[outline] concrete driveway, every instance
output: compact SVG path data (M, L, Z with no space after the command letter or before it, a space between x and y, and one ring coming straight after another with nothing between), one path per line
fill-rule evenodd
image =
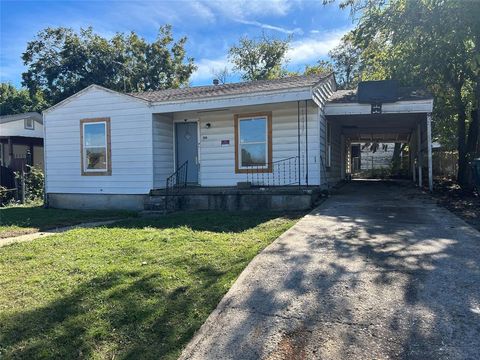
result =
M476 359L480 356L480 233L446 210L438 207L426 196L411 187L385 182L354 182L347 185L264 250L246 269L182 354L181 359Z

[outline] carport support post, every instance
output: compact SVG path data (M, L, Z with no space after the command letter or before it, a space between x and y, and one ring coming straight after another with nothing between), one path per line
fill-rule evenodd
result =
M418 124L417 129L417 144L418 148L417 148L418 168L418 184L421 189L422 186L422 179L423 181L422 172L422 161L421 142L421 124Z
M431 113L427 113L427 143L428 147L427 151L428 155L428 169L429 189L431 193L433 190L433 176L432 155L432 131L431 127L432 115Z

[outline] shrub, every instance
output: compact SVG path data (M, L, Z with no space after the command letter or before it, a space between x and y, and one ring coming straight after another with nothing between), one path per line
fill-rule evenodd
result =
M25 202L31 202L42 201L44 194L44 176L43 172L39 169L35 167L27 165L27 170L24 174L25 178ZM23 190L21 189L22 183L22 173L15 173L18 183L20 194Z

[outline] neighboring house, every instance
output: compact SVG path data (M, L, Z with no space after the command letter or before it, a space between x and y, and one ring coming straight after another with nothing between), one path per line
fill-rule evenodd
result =
M46 189L49 205L55 207L88 208L141 208L156 204L154 197L167 200L171 195L180 196L179 207L193 209L213 208L242 209L261 207L277 208L306 208L312 204L314 193L343 179L349 171L350 144L363 138L365 127L369 134L391 134L400 140L414 141L419 134L421 145L429 141L428 130L433 100L428 96L421 98L388 99L383 108L376 98L374 112L373 105L352 99L353 93L337 92L334 75L321 76L315 75L270 80L123 94L93 84L44 112L46 140ZM418 150L418 159L423 159L424 149L422 145ZM427 165L419 160L418 172ZM416 168L416 160L412 158L412 170Z
M44 133L43 130L43 120L41 114L34 112L20 114L0 116L0 165L8 168L14 171L20 171L25 168L25 165L33 165L39 168L43 169L44 165L43 142Z

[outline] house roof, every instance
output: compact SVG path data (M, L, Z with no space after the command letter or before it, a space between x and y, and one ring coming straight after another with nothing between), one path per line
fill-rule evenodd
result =
M150 91L133 93L129 93L129 95L151 102L159 102L176 101L209 98L225 96L231 96L255 93L264 92L272 92L302 88L313 87L331 76L330 73L325 75L295 76L271 80L263 80L226 84L218 85L200 86L154 91Z
M0 116L0 124L16 121L21 120L32 119L37 122L41 124L43 124L43 119L42 115L36 112L29 112L27 113L16 114L10 115L4 115Z
M433 99L432 95L426 90L412 87L399 87L397 91L398 96L396 101L407 101L420 100ZM358 103L357 89L353 90L338 90L334 92L331 96L328 101L330 103Z

